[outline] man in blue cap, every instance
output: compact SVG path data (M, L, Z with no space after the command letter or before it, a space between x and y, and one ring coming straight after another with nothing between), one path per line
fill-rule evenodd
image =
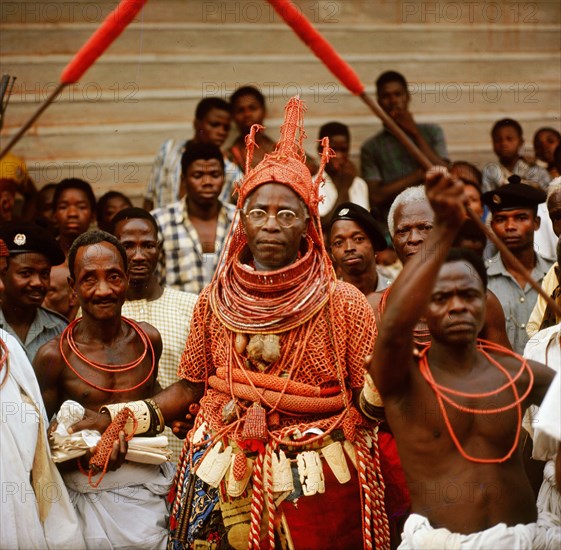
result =
M6 270L1 275L5 286L0 311L0 327L15 337L25 351L31 363L41 346L62 332L68 323L64 316L40 307L49 288L51 267L65 262L64 253L54 238L46 231L38 225L14 222L0 228L0 238L5 242L10 254Z
M491 227L498 237L518 259L536 282L540 283L553 263L534 250L534 233L540 228L540 219L537 213L538 204L545 202L546 194L543 190L520 182L519 176L511 176L509 184L483 194L482 200L489 208L492 214ZM524 347L529 338L526 332L526 327L538 295L526 280L525 276L499 252L487 261L487 269L489 280L489 288L497 297L502 304L506 320L507 334L514 350L519 354L523 353Z
M346 202L337 207L330 221L328 239L331 257L337 274L340 279L355 286L367 296L372 293L387 288L392 281L379 274L377 269L376 258L377 252L386 249L387 245L382 228L371 214L363 207L351 202Z

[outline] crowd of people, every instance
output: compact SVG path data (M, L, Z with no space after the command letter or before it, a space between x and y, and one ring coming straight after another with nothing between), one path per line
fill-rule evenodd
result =
M545 127L534 134L534 159L524 158L522 125L510 118L495 122L490 135L497 161L482 167L449 158L443 131L437 124L417 124L411 111L407 81L399 72L387 71L375 81L379 103L434 166L426 172L385 126L360 148L360 169L350 160L351 130L339 121L326 122L319 130L316 157L304 150L304 104L298 97L288 100L278 141L265 134L266 100L256 87L242 86L228 99L202 98L195 111L192 138L164 141L156 157L141 208L116 189L96 199L90 183L73 177L37 190L22 160L10 154L0 160L0 394L2 413L0 548L339 549L441 548L552 549L561 547L561 314L561 133ZM465 208L491 230L518 261L496 248ZM557 311L529 282L528 273L558 305ZM233 121L240 134L224 149Z

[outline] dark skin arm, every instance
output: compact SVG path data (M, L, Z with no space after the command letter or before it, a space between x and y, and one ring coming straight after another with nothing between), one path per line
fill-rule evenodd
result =
M375 344L373 360L370 365L370 372L379 391L383 398L393 395L402 395L408 386L414 346L413 331L427 305L434 283L463 218L465 197L462 183L451 178L443 169L434 168L427 172L426 183L426 192L435 212L435 224L422 250L409 261L393 285L384 314L384 321ZM391 370L386 367L392 365Z
M60 355L58 347L60 336L43 345L38 351L33 362L33 367L40 387L48 418L50 418L57 412L60 407L61 402L60 389L61 385L60 380L63 369L62 361L60 361Z
M190 427L195 416L189 413L189 407L191 404L198 403L204 392L204 384L194 384L185 380L180 380L153 396L152 398L161 409L166 425L172 427L179 437L185 437L185 433ZM105 431L111 421L109 414L106 412L101 413L90 410L86 410L86 414L83 420L75 424L71 428L72 432L78 431L84 429L96 429L101 432Z
M434 166L445 166L448 164L446 160L441 158L432 148L427 142L418 128L414 120L413 116L409 110L396 110L388 113L398 125L414 142Z
M366 181L368 185L371 202L372 207L382 205L393 200L400 192L409 187L422 183L424 176L424 172L422 169L418 169L403 177L390 182L383 182L379 180L370 179Z

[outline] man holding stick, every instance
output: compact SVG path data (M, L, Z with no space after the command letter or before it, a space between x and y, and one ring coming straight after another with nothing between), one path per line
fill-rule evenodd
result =
M370 370L384 403L387 419L394 433L411 493L413 513L406 523L401 548L557 548L561 542L560 520L551 515L537 518L534 496L525 474L518 442L523 411L529 404L540 403L553 377L553 372L542 364L528 361L500 346L477 341L477 336L484 322L486 274L482 261L464 250L448 252L463 219L464 187L439 169L428 171L426 182L427 195L435 214L434 225L421 251L408 262L393 286L376 343ZM423 314L433 342L416 352L414 329Z

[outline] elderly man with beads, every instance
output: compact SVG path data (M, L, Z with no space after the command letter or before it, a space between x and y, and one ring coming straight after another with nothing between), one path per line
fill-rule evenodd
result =
M542 364L526 360L504 347L477 339L485 319L487 274L482 259L469 250L450 248L463 219L465 197L462 184L448 175L443 168L427 172L426 186L428 199L435 213L430 233L417 254L407 263L391 289L369 371L383 400L387 419L394 434L411 494L412 512L405 525L400 549L419 548L558 548L561 543L561 521L547 512L538 518L533 491L525 473L519 441L522 413L527 406L541 402L554 375L553 371ZM422 314L431 335L431 343L418 350L414 331Z
M127 290L127 254L120 242L113 235L97 230L84 233L74 240L68 255L69 283L76 294L83 316L72 322L60 336L44 345L38 352L33 364L40 385L48 416L59 411L58 419L66 427L87 410L98 410L101 406L114 421L98 443L96 450L63 462L60 468L80 520L80 527L88 548L164 548L167 537L167 515L166 496L173 477L174 468L167 461L160 464L150 461L125 459L127 448L125 437L132 437L133 433L151 436L163 431L164 424L156 405L148 398L161 389L157 381L157 368L162 348L161 337L157 330L147 323L137 323L120 315ZM131 402L126 409L118 404L123 400ZM69 413L63 422L63 410Z
M364 379L365 358L373 349L373 313L361 292L353 286L337 281L322 240L318 209L319 191L304 163L302 143L302 102L295 97L288 102L277 148L247 174L238 192L238 214L242 220L232 231L216 278L199 296L179 373L183 379L153 398L168 422L188 413L195 424L188 435L189 444L177 473L171 522L170 547L177 549L206 547L245 548L389 548L389 534L378 448L377 425L361 414L358 399ZM254 149L256 126L247 140L249 156ZM105 415L92 415L92 423L109 422ZM330 155L326 147L323 165Z

